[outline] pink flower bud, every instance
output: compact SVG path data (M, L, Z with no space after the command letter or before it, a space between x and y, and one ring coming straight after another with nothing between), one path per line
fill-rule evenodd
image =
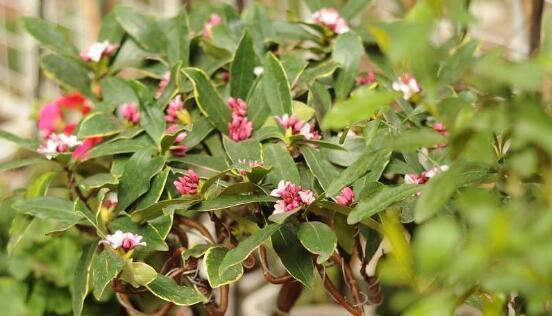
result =
M355 80L357 85L361 86L366 85L368 85L376 81L376 78L374 73L373 72L369 72L369 73L358 76Z
M228 100L228 105L230 109L232 112L241 116L246 116L248 107L247 103L240 98L234 98L230 97Z
M164 91L170 81L171 77L171 73L168 71L164 73L159 83L157 91L156 90L155 98L158 99L160 98Z
M110 44L110 42L106 40L106 41L94 43L86 49L80 53L81 58L86 62L92 61L96 63L100 61L102 57L111 55L116 49L119 45Z
M140 114L138 105L134 103L124 103L126 104L121 105L119 110L121 115L125 120L131 124L138 124L140 120Z
M241 116L233 112L232 117L232 121L228 125L228 134L230 138L234 141L238 142L250 138L252 134L253 129L252 124L245 116Z
M315 23L322 25L328 28L334 32L338 34L344 33L349 31L350 29L346 20L340 17L339 13L336 9L332 8L323 8L313 13L312 17Z
M354 201L355 195L353 191L350 187L345 187L341 192L341 193L336 199L337 203L343 206L351 206Z
M189 168L187 175L182 176L177 179L174 183L177 190L181 195L194 195L198 193L199 183L200 179L196 172Z
M118 230L113 234L107 235L104 240L100 241L101 244L107 244L114 249L120 248L127 252L134 249L138 246L146 246L146 242L142 241L142 236L128 232L123 232Z
M219 15L215 14L213 14L209 17L211 18L204 24L203 36L208 39L211 38L212 34L212 29L213 27L222 23L222 19Z
M433 127L434 130L440 134L445 137L448 137L448 131L444 124L440 123L435 123L435 125Z

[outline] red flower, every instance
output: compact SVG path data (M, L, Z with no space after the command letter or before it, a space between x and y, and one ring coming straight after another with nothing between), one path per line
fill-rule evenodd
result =
M73 158L79 160L84 160L89 150L102 141L102 137L92 137L84 140L81 145L78 146L75 150L72 155Z
M67 112L70 110L77 111L81 116L85 116L91 110L91 106L87 102L85 98L79 93L73 93L61 97L46 105L40 111L38 123L38 127L44 136L47 136L53 133L63 132L70 135L76 125L76 122L68 122L70 116Z

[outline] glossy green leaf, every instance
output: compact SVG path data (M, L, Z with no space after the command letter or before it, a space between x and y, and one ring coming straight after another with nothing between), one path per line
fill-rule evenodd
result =
M350 98L338 103L327 113L322 122L323 128L327 129L334 128L332 129L342 128L354 123L367 119L374 115L377 111L390 105L390 103L398 96L395 92L371 90L368 86L355 91Z
M300 183L300 175L293 159L286 149L280 143L274 143L270 144L266 144L263 148L263 154L265 166L272 167L272 171L268 175L268 179L272 184L277 185L279 181L284 180L290 181L294 183Z
M86 158L91 159L104 156L127 153L132 153L144 150L151 148L153 149L155 145L150 138L146 135L142 135L138 137L133 139L125 139L102 143L94 147L87 153Z
M223 143L226 153L234 164L238 163L240 160L244 160L248 162L255 161L262 161L261 156L261 152L262 148L261 143L254 139L250 139L238 142L234 142L229 138L223 135Z
M124 260L117 254L113 251L109 249L104 249L100 254L96 254L92 262L91 270L92 268L93 291L94 297L99 300L104 292L108 284L120 273L123 268L124 264Z
M99 32L98 37L98 41L108 40L111 44L120 43L123 38L125 34L124 30L118 22L116 18L116 14L115 10L112 10L103 17L102 23Z
M41 219L54 221L58 223L60 230L64 230L74 225L83 219L82 215L74 211L72 202L70 201L55 197L35 197L16 201L12 206L16 209L30 215Z
M140 101L129 83L123 79L118 77L107 77L102 79L100 83L103 98L104 102L107 102L111 104L113 108L119 107L121 105L127 103L133 103L139 106Z
M246 100L253 85L255 78L254 72L256 55L254 50L253 41L251 35L246 30L236 50L230 69L230 92L231 96L245 100Z
M204 267L207 274L207 279L209 283L212 288L217 288L223 285L230 284L235 282L240 279L243 274L243 265L235 265L230 267L221 274L219 274L219 269L223 259L229 250L224 247L211 247L205 252L205 256L203 260Z
M301 244L298 239L296 228L291 224L287 224L283 226L271 236L272 243L274 248L286 270L297 280L308 288L313 288L315 280L314 275L314 266L310 254Z
M207 299L192 287L178 285L174 280L159 273L154 280L146 286L151 293L160 298L166 301L174 303L175 305L184 306L188 306L197 304Z
M121 273L120 278L135 287L145 286L152 282L157 277L157 273L155 269L149 265L145 263L141 262L130 262L126 261Z
M335 88L337 99L343 100L347 97L354 86L356 77L358 73L361 57L364 53L364 49L360 37L355 33L349 31L338 36L335 43L335 48L332 55L332 59L341 64L341 69L339 70L335 79Z
M192 148L196 146L202 142L214 129L208 119L202 117L194 120L193 125L191 131L187 133L187 137L185 138L184 143L188 148Z
M166 48L166 38L158 26L153 18L141 14L134 8L126 6L120 6L115 8L115 12L118 23L122 26L123 29L145 49L152 52L159 53L164 52Z
M88 293L92 276L91 272L92 260L97 247L97 243L93 242L86 247L82 252L81 256L78 262L77 262L71 287L72 293L72 300L73 316L80 316L82 312L85 299Z
M29 150L34 151L38 148L39 145L37 141L22 138L11 133L6 131L0 130L0 138L9 141L25 148Z
M186 198L185 196L180 198L176 199L165 200L157 202L145 208L135 210L137 211L132 212L131 217L134 222L141 223L145 223L146 221L154 219L162 215L166 209L171 209L186 210L199 202L195 197Z
M151 151L147 150L142 150L133 154L126 164L118 186L118 199L117 210L124 210L133 203L136 199L149 190L150 186L150 181L162 168L165 162L165 157L151 157Z
M277 200L271 196L263 195L223 195L225 196L220 196L204 201L193 208L193 210L198 211L211 211L225 209L232 207L240 206L249 204L253 203L270 202L274 202Z
M167 42L167 50L169 63L172 65L181 61L183 66L187 66L189 61L190 47L190 29L186 10L181 10L179 14L169 20L168 27L166 33L168 41Z
M69 89L75 89L87 97L93 100L95 99L95 95L91 92L91 83L89 73L85 67L79 63L70 59L60 56L52 54L47 54L42 57L40 65L46 76L58 82L63 86Z
M219 274L225 273L229 269L233 266L239 264L243 261L257 248L262 244L279 229L282 225L274 223L276 224L270 224L259 230L247 238L243 240L234 248L229 251L224 257L220 265L219 270Z
M362 13L365 8L373 2L373 0L350 0L346 2L345 2L344 6L340 9L340 14L342 18L349 20Z
M155 175L152 181L151 180L151 185L148 191L137 201L136 208L138 210L146 208L157 202L161 196L164 190L170 170L169 168L165 168L164 170Z
M407 130L396 136L390 139L389 146L393 149L397 151L414 151L420 148L425 147L430 147L434 145L446 143L446 138L434 131L426 128L420 129L411 129Z
M193 257L194 258L199 258L205 254L212 246L211 245L203 244L196 244L182 253L181 255L182 259L184 262Z
M121 132L123 127L120 121L116 117L111 114L107 113L96 112L88 115L81 121L78 131L77 137L80 139L92 137L101 137L110 136Z
M350 224L354 224L359 222L366 218L378 213L378 212L382 211L393 204L402 200L420 191L421 188L416 185L405 184L393 187L388 187L365 199L360 201L347 218L347 222Z
M60 26L42 19L33 17L23 17L22 19L23 25L27 32L33 36L37 40L45 47L57 53L64 55L74 56L76 57L78 53L77 49L72 45L67 36L69 31Z
M170 161L182 163L186 165L200 168L216 172L220 172L229 168L224 157L217 157L209 156L201 154L190 154L183 157L173 157Z
M209 80L207 75L201 70L197 68L185 68L184 71L185 75L192 81L194 94L195 99L201 111L213 125L215 127L220 131L225 134L227 133L227 125L231 119L231 113L227 105Z
M337 245L337 237L333 230L324 223L315 221L302 223L297 232L297 235L302 245L310 252L318 255L317 263L320 264L328 260L335 250Z
M273 115L291 114L292 110L292 101L289 83L284 69L280 61L271 53L267 53L264 63L264 69L262 83L266 101Z
M114 186L118 184L118 180L115 176L110 173L98 173L93 175L82 180L79 185L83 190L87 191L92 189L96 189L108 185Z
M334 166L330 162L326 160L321 156L320 152L316 152L314 149L309 146L302 146L301 151L306 162L309 168L316 178L320 184L323 189L327 189L334 180L338 176L338 172Z
M264 94L262 80L257 81L253 88L254 89L251 94L247 100L248 105L247 118L252 122L254 131L258 130L265 123L271 112Z
M13 161L9 161L1 163L0 164L0 172L2 172L12 170L42 163L48 162L47 160L36 158L30 158L28 159L24 159Z

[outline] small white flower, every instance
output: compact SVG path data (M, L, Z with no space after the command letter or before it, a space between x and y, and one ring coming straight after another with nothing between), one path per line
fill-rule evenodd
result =
M299 134L304 136L306 138L304 139L310 140L314 138L314 134L311 132L311 128L310 124L306 123L308 124L304 124L302 128L300 130Z
M99 62L103 56L111 54L119 45L112 45L109 41L105 40L107 41L93 43L93 44L83 51L82 51L80 55L83 60L88 62L89 61Z
M281 197L282 193L284 192L288 185L288 182L284 181L285 180L280 180L277 188L271 191L270 195L276 197Z
M104 238L106 239L99 242L101 243L105 243L109 245L114 249L122 248L123 250L128 251L133 249L138 246L146 246L146 243L142 241L142 236L128 232L122 232L121 230L117 230L114 234L108 235Z
M448 165L442 165L425 172L425 176L426 176L429 178L431 178L442 172L448 171L449 167Z
M72 135L60 134L50 134L46 140L37 150L37 152L44 155L47 159L51 159L58 154L63 152L67 152L71 149L83 143L77 140L76 136Z
M421 90L416 80L412 75L408 74L404 74L403 76L399 77L396 81L392 83L393 90L403 93L403 99L408 100L414 95L420 92Z
M253 71L256 76L261 76L259 75L263 74L264 70L264 68L260 66L256 66L258 67L255 67Z

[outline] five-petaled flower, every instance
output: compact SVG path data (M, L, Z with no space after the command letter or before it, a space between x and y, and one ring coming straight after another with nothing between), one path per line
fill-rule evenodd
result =
M307 206L314 202L315 199L312 191L305 189L288 181L281 180L278 184L278 187L272 191L270 195L276 197L280 198L275 205L273 214L277 214L281 213L290 212L307 205Z
M194 195L198 193L199 183L200 179L197 173L193 169L189 169L186 175L179 177L174 183L177 190L181 195Z
M204 25L203 33L203 37L207 38L211 38L212 34L212 29L213 27L222 23L222 19L219 15L215 14L212 14L209 19Z
M339 196L336 197L336 199L337 203L343 206L350 206L354 203L355 195L353 191L350 187L345 187L341 192Z
M37 152L44 155L47 159L51 159L60 153L68 152L75 147L81 144L82 142L77 140L76 136L63 134L64 133L58 134L52 133L46 138L44 143L37 149Z
M124 232L118 229L114 234L107 235L104 240L99 242L103 244L108 244L111 248L116 249L120 248L127 252L134 249L138 246L146 246L146 242L142 241L142 236L128 232Z
M338 34L344 33L349 31L350 29L346 20L342 18L337 10L333 8L323 8L311 14L315 23L328 27L329 29Z
M413 96L421 91L421 89L418 83L414 77L411 74L407 73L401 76L395 81L392 84L393 90L403 93L403 100L409 100Z
M119 110L122 117L124 119L129 123L133 125L138 124L140 120L140 111L138 105L134 103L126 103L122 105L121 105Z
M86 62L92 61L96 63L100 61L102 57L111 55L116 49L119 45L113 44L106 40L106 41L94 43L86 49L80 53L81 58Z

